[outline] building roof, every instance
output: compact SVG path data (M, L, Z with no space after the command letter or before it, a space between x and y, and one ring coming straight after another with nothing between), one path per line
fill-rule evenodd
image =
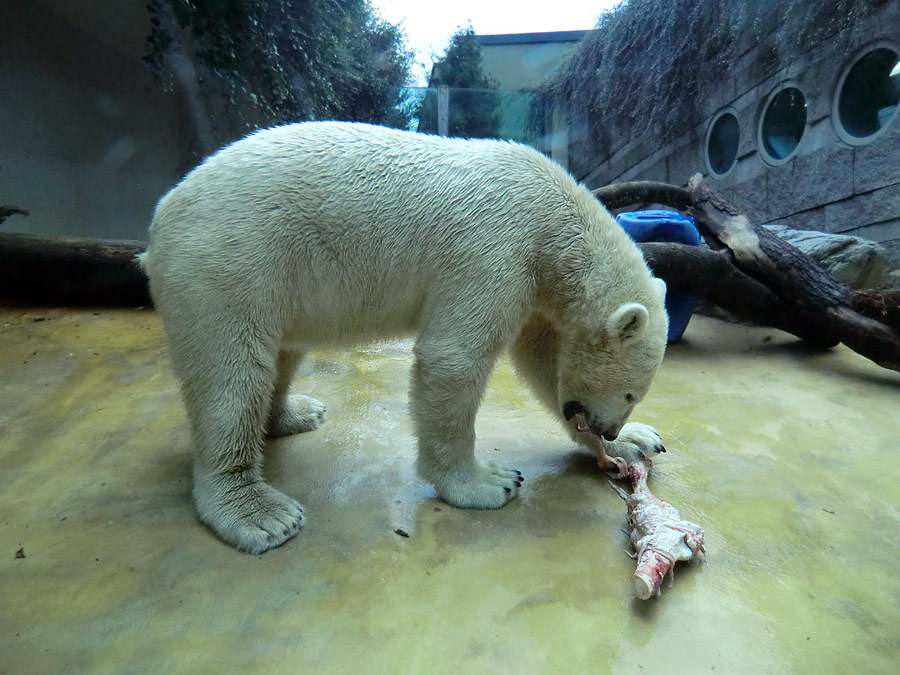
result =
M475 35L479 43L484 46L523 44L578 42L591 31L585 30L576 30L572 31L565 31L530 33L485 35Z

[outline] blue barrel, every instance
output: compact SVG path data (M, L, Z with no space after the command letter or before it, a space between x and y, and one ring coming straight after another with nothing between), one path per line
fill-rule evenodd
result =
M637 242L671 242L695 246L700 244L700 236L692 218L683 215L676 211L666 210L645 210L618 214L615 219L630 237ZM694 296L668 291L665 302L669 318L668 342L672 343L680 340L689 322L698 301Z

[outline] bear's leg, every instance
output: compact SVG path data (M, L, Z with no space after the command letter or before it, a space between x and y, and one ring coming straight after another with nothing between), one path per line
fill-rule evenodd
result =
M448 503L461 508L499 508L516 496L521 485L521 472L479 462L474 455L474 421L496 354L486 353L479 359L454 344L465 344L465 340L457 341L450 339L435 343L420 339L415 348L416 356L411 383L411 408L419 444L417 471L422 478L434 484L437 494Z
M535 315L522 329L510 349L510 353L516 373L530 388L540 402L544 404L553 415L564 421L558 399L558 384L557 363L559 347L559 334L548 319Z
M323 403L313 398L301 395L288 395L289 387L294 375L304 356L302 351L281 349L277 361L277 372L271 406L266 427L268 436L279 437L310 431L318 428L324 422L326 409Z
M261 344L246 344L248 332L238 338L226 336L207 342L203 351L187 354L173 350L182 357L182 383L186 408L192 425L197 451L194 469L194 499L199 518L225 541L246 552L257 554L281 544L298 533L304 522L303 510L299 503L265 483L262 476L262 451L264 426L272 398L276 369L275 350Z

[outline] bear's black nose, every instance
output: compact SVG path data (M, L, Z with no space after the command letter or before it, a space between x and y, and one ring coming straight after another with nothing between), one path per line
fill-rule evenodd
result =
M563 409L563 415L567 421L572 419L575 415L579 413L584 412L584 407L577 401L569 401L564 404Z

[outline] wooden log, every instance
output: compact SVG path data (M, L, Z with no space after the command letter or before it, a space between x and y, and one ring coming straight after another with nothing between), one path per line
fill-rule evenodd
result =
M773 327L789 333L809 343L823 347L832 347L838 344L838 340L818 330L800 317L790 306L782 302L773 291L735 267L727 253L714 251L704 248L672 243L648 243L638 244L649 266L655 275L664 280L670 290L691 295L730 312L744 320L763 326Z
M848 305L852 290L838 282L809 256L764 228L755 225L735 207L715 192L699 173L689 182L692 198L690 212L709 245L715 249L726 249L732 254L736 266L767 285L786 301L816 310L825 306Z
M150 306L151 302L145 276L135 260L135 255L147 248L144 242L104 240L56 238L19 234L0 233L0 300L22 304L45 305L125 307Z
M836 340L885 368L900 371L900 336L886 324L858 313L851 306L853 291L838 282L809 256L767 230L754 224L714 191L699 173L688 182L692 200L690 212L707 242L714 248L727 249L739 269L772 289L784 303L794 308L800 319L806 321L823 336L823 341Z
M869 318L874 319L888 326L896 333L900 333L900 290L881 290L865 289L855 291L851 298L850 306L857 312Z
M862 295L837 282L811 258L764 228L755 225L713 190L700 174L696 174L689 183L687 190L663 183L643 182L614 184L594 191L594 195L610 209L641 203L656 202L690 213L704 238L712 248L726 255L735 268L767 289L769 293L752 293L751 311L734 301L730 308L722 304L729 301L722 295L715 301L712 292L694 294L753 322L760 322L759 311L775 310L774 320L765 322L821 345L833 345L839 342L888 369L900 370L900 337L897 329L900 313L897 295ZM726 286L749 287L745 282L735 284L737 277L714 279L697 272L703 265L693 265L695 271L727 294ZM668 283L674 277L659 273ZM679 264L688 264L683 253ZM656 266L664 265L664 260L657 260ZM716 267L713 258L707 264ZM776 325L786 320L789 324Z
M679 210L686 210L691 206L692 202L691 192L682 188L665 183L650 181L636 181L612 184L593 190L592 194L610 211L620 208L637 204L650 203L657 203L664 204Z
M765 273L755 278L736 266L731 248L716 251L667 243L639 243L650 268L675 291L691 294L751 322L784 330L812 344L829 347L843 341L850 347L887 368L900 369L900 348L896 328L900 320L900 293L864 291L848 294L841 291L828 295L841 301L822 310L812 307L798 307L795 292L785 299L770 287ZM0 300L22 304L124 307L151 306L146 277L135 261L135 256L147 248L144 242L130 241L71 239L15 234L0 234ZM642 183L637 201L647 200L663 203L667 194L681 201L680 188L663 184ZM619 204L635 203L628 195L628 184L618 184L613 196ZM809 311L826 315L810 321ZM770 273L779 266L766 263L763 267ZM743 244L738 236L730 241L740 249ZM667 188L663 192L653 193L654 185ZM843 326L838 333L831 329L832 324ZM701 225L716 218L703 216ZM709 231L721 229L721 225L714 225Z
M144 273L133 261L135 255L145 250L146 244L140 241L86 240L57 238L15 234L0 234L0 299L21 304L107 306L151 306ZM693 295L753 323L778 328L809 342L823 344L821 334L813 330L807 322L798 320L796 312L782 304L772 291L736 268L725 253L673 243L640 243L639 247L653 272L665 281L671 290ZM834 346L835 342L825 342L823 346Z

